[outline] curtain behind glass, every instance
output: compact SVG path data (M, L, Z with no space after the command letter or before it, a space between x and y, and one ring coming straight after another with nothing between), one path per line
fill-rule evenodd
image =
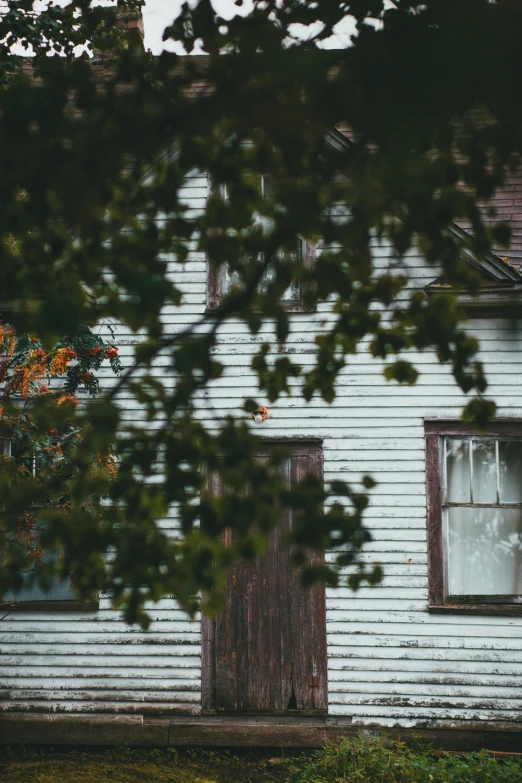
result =
M446 438L446 459L447 503L474 504L469 506L454 506L446 509L446 536L448 567L448 594L453 595L522 595L522 508L510 508L503 503L522 503L522 441L498 441L498 476L495 439L472 439ZM473 496L469 493L472 475ZM500 506L496 505L500 496Z
M448 594L453 595L514 595L522 593L522 509L476 508L452 507L447 510L448 518Z

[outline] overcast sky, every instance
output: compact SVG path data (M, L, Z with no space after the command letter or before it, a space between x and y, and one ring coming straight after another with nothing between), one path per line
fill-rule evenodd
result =
M161 52L165 48L182 53L184 48L169 41L166 46L162 41L162 35L165 28L170 25L179 12L184 0L146 0L143 12L145 36L145 46L156 54ZM324 48L344 48L350 45L350 36L355 32L354 19L348 16L336 28L335 35L323 43ZM238 14L247 15L253 8L252 0L244 0L241 7L237 6L233 0L212 0L212 4L219 15L225 19L229 19ZM303 38L318 30L295 25L291 31L293 35ZM50 0L36 0L34 7L36 11L45 8ZM18 45L12 47L11 52L18 54L29 54L31 50L25 50ZM94 4L111 5L114 0L94 0ZM71 0L52 0L56 4L66 5ZM197 49L193 53L199 53ZM78 52L82 51L81 47Z
M145 32L145 46L157 54L164 48L175 49L170 43L167 48L161 41L164 28L172 22L181 7L183 0L146 0L143 12ZM244 0L241 8L234 4L234 0L211 0L217 13L224 18L230 18L237 13L244 15L248 14L252 7L250 0ZM327 42L328 48L344 48L350 44L350 35L354 30L353 18L347 17L338 28L335 35ZM176 50L182 52L181 48ZM302 30L305 35L306 30Z

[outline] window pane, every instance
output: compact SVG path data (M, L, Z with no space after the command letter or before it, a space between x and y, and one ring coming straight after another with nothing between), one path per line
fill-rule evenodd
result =
M449 502L470 502L470 472L469 449L469 440L465 440L454 438L446 438L447 492L447 498Z
M522 503L522 441L499 441L500 494L500 501L503 503Z
M283 301L300 302L300 287L299 282L293 281L290 287L286 289L281 298Z
M232 272L229 268L227 263L225 267L225 282L224 291L227 292L233 287L231 286L236 286L240 285L240 277L237 271Z
M11 456L11 443L10 439L0 438L0 456L4 456L9 457Z
M294 280L288 288L283 293L281 297L282 301L289 301L298 302L300 299L300 286L298 282ZM275 272L272 266L268 266L265 271L263 276L263 280L261 284L261 290L265 292L268 285L274 278ZM291 254L287 253L285 257L291 260Z
M31 584L28 574L25 579L27 583L19 592L9 591L5 591L3 597L3 601L56 601L72 600L76 599L70 579L65 576L60 582L56 577L49 590L44 590L40 585L35 583ZM43 559L46 563L54 563L57 559L59 554L52 552L48 552L44 554Z
M448 590L450 595L517 595L522 593L522 510L516 509L481 508L462 508L454 507L448 509Z
M272 177L268 175L252 175L252 182L266 200L273 200L275 196L275 190ZM279 249L276 256L284 262L299 263L302 259L302 242L301 238L296 238L295 247L288 249ZM261 227L263 234L268 237L274 230L275 226L273 218L255 212L252 216L252 221L257 227ZM301 297L301 288L299 282L293 281L291 285L284 291L281 297L282 301L299 304ZM234 286L240 285L240 278L237 272L231 273L226 264L222 281L222 292L227 293ZM260 287L261 291L266 292L267 287L274 278L275 272L271 265L264 272ZM257 254L250 253L246 256L246 260L254 264L263 262L263 253ZM233 188L229 184L223 188L224 197L228 199Z
M496 465L495 440L473 439L472 443L473 465L473 502L482 503L497 503L497 488Z
M292 284L282 293L281 301L300 302L300 283L292 280ZM229 292L232 286L238 286L242 283L238 272L231 272L226 264L224 275L224 292ZM263 275L260 285L260 290L265 292L268 285L274 277L274 271L272 267L268 266ZM251 262L255 262L254 256Z

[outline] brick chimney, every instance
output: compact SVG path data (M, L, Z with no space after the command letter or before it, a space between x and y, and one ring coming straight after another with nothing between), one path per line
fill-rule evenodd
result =
M144 35L144 26L141 11L126 11L122 10L117 12L117 20L116 24L118 29L122 31L126 29L130 32L134 32L141 40L143 43Z
M116 30L120 33L124 33L126 38L129 39L131 44L143 50L144 48L144 27L141 11L132 11L117 9L116 16ZM91 65L97 73L97 78L101 81L111 78L114 73L111 60L111 50L106 49L101 50L93 46L93 57Z

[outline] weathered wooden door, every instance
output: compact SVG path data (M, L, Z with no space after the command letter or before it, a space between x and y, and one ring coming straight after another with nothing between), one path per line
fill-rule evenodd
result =
M281 536L292 523L291 513L287 512L280 529L271 534L267 555L248 563L240 561L230 570L226 590L226 608L213 620L203 619L202 707L205 711L269 713L304 712L326 713L327 707L325 593L323 584L305 590L292 563L289 548L281 546ZM300 444L292 447L293 455L283 466L289 484L310 472L322 475L322 455L320 445Z

